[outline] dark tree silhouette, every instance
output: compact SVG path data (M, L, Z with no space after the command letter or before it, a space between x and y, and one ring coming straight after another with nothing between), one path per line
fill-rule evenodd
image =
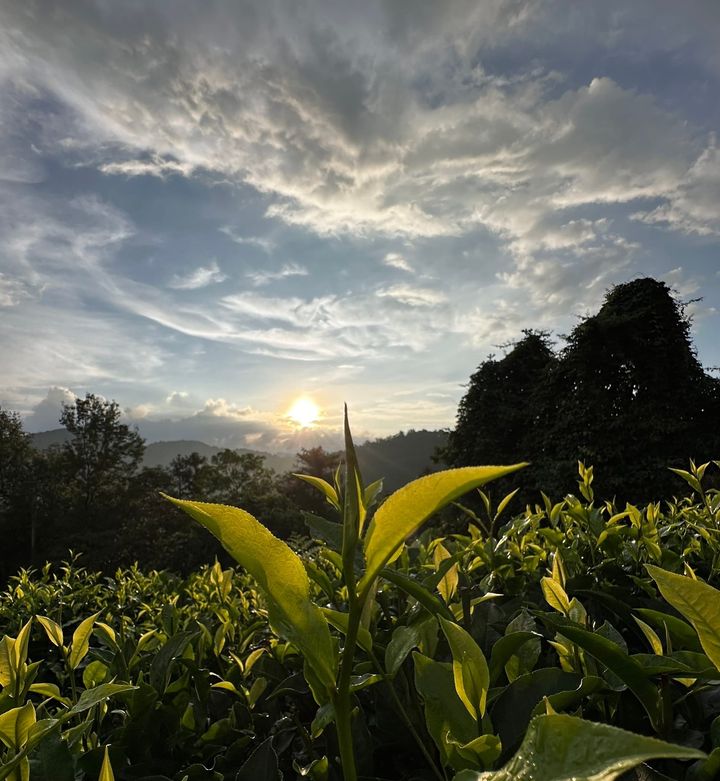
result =
M577 459L596 466L596 486L607 496L637 502L659 498L681 488L667 466L686 467L689 458L706 460L720 455L720 381L706 374L697 358L690 336L690 323L683 304L674 297L666 284L647 277L611 288L599 313L582 321L567 338L568 342L541 393L542 418L539 425L543 447L532 454L542 462L548 484L557 484L561 473L572 475Z
M459 406L457 424L442 455L445 462L455 466L530 460L533 465L522 474L521 484L532 491L539 488L556 498L574 489L578 459L595 466L596 486L605 497L638 502L656 499L680 489L668 466L686 466L689 458L706 460L720 456L720 381L704 372L690 340L690 323L683 306L664 283L647 277L610 288L598 314L583 319L567 338L567 345L556 357L550 348L547 335L529 331L502 360L490 358L477 369Z
M63 406L60 421L72 436L62 447L63 465L68 479L70 515L86 524L91 524L99 527L112 525L129 486L130 480L138 470L144 451L144 441L136 431L120 421L121 412L118 404L88 393L84 399L79 398L72 404Z

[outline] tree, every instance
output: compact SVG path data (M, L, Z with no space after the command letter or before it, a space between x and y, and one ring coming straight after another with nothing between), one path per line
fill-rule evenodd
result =
M342 452L328 452L323 447L319 446L308 449L302 449L296 456L296 465L295 472L320 477L333 485L335 472L342 461ZM329 506L320 492L303 481L295 477L292 472L283 476L281 489L283 493L299 511L311 513L317 515L326 515Z
M96 523L102 520L109 523L128 488L129 482L138 469L144 453L144 441L137 431L120 421L121 413L118 403L88 393L84 399L79 398L72 404L64 404L60 421L71 435L71 439L63 445L62 451L64 464L71 488L71 500L76 520L81 518L83 522Z
M557 497L573 490L578 459L596 467L596 485L605 496L640 503L671 494L679 486L667 466L686 466L689 457L703 462L720 455L720 382L703 371L690 340L690 323L683 304L675 298L665 284L647 277L610 288L598 314L583 319L566 339L568 345L557 355L552 354L546 334L529 331L502 360L487 359L471 378L468 391L460 403L456 425L442 457L453 466L531 460L531 467L523 472L522 485Z
M596 466L596 484L606 496L637 502L655 499L680 487L667 467L686 467L689 457L705 461L720 454L720 381L706 374L698 360L690 338L690 321L683 306L664 283L646 277L610 289L598 314L584 319L571 333L555 367L541 391L542 418L539 422L543 445L532 455L543 461L548 481L557 482L560 471L572 476L577 459Z
M530 459L536 449L538 410L538 393L556 362L547 333L526 330L522 339L512 345L512 349L502 358L488 357L471 377L466 393L459 405L455 429L449 434L447 446L439 452L439 458L454 467L490 464L508 464ZM532 470L523 472L524 499L530 490L538 487ZM502 493L510 481L499 481L495 488L495 494Z
M204 487L207 458L195 452L185 455L177 455L170 463L169 469L172 479L172 492L175 497L187 499L206 499Z
M212 456L207 482L208 500L242 507L254 514L260 512L263 498L273 491L273 472L265 467L265 456L252 453L241 453L227 448Z
M32 462L32 450L28 436L24 432L19 414L0 408L0 529L4 539L13 541L13 545L4 545L0 570L0 575L4 576L13 569L16 561L33 549L34 536L30 528L31 504L26 490Z

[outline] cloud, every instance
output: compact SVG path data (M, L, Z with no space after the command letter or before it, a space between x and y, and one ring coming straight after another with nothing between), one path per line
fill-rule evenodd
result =
M170 174L177 174L187 176L192 174L195 169L191 166L182 164L172 159L165 159L155 154L150 160L140 160L136 159L99 164L99 170L103 173L111 175L123 175L131 178L138 176L155 176L159 178L163 178Z
M419 237L461 235L482 225L501 234L522 235L524 220L578 204L626 202L641 197L661 197L675 190L691 164L695 141L692 130L649 96L602 76L557 95L557 77L545 67L534 67L507 77L470 63L479 48L495 38L522 41L536 23L549 36L538 3L498 1L485 11L457 2L442 10L405 11L408 31L391 22L385 47L372 46L368 21L353 14L353 26L345 28L320 14L298 16L272 4L250 13L225 9L204 19L202 35L196 36L196 12L186 5L171 21L161 9L140 19L130 14L119 35L114 14L97 12L82 19L70 10L50 25L41 17L7 12L8 48L20 73L52 91L83 118L107 156L115 149L141 151L148 160L104 160L100 169L143 173L155 168L191 171L201 168L247 183L273 197L267 215L324 235L342 233ZM89 42L103 47L103 61L87 62L93 55ZM381 2L382 12L395 21L399 11ZM226 232L238 242L255 243L253 239ZM438 29L424 26L430 18Z
M51 383L81 388L119 378L153 388L152 402L139 395L133 402L167 412L168 388L188 387L188 406L209 395L229 397L230 384L279 365L291 376L343 376L342 366L361 366L365 393L393 367L407 379L420 373L412 358L442 349L459 383L479 348L513 337L522 326L557 327L598 304L606 285L633 276L645 262L661 271L677 264L665 257L676 246L710 245L717 238L720 165L712 132L720 118L711 100L720 79L718 4L647 0L571 6L530 0L449 0L376 0L356 6L322 1L294 6L281 1L155 4L57 3L4 4L0 17L0 194L2 340L0 354L14 395L33 399ZM160 193L180 209L159 228L145 202ZM200 391L186 380L200 366L224 388ZM688 278L704 281L691 258L683 261ZM103 196L76 194L96 186Z
M720 151L717 146L716 137L712 136L709 145L698 158L672 192L667 195L661 204L649 211L632 214L634 219L689 234L704 236L720 236L720 215L717 206L720 201Z
M377 291L376 295L381 298L389 298L407 306L414 307L433 307L446 301L446 295L439 290L409 285L399 284L382 288Z
M219 229L234 242L238 244L253 246L262 250L269 255L275 250L276 246L272 240L266 237L256 236L248 236L238 233L237 230L230 226L224 226Z
M22 301L32 297L32 293L28 287L23 281L11 278L0 271L0 307L11 307L19 305Z
M31 431L42 431L60 428L59 420L63 405L74 405L77 396L73 391L65 387L53 386L48 389L46 396L35 405L31 414L25 419L25 427Z
M219 267L217 261L213 260L210 265L205 267L201 266L185 275L174 275L169 285L172 288L178 290L194 290L206 287L209 285L221 283L227 279L227 275L222 272Z
M386 266L408 272L413 272L412 268L404 256L396 252L389 252L383 257L383 262Z
M307 276L309 272L306 267L300 265L295 263L284 264L278 271L260 270L250 271L245 274L252 282L256 286L262 286L274 281L297 276Z

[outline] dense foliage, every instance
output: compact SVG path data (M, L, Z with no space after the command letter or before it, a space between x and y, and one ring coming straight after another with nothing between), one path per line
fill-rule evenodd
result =
M720 766L720 593L713 589L720 567L720 493L704 487L717 465L705 464L672 477L693 495L659 504L619 506L595 499L592 470L581 465L577 491L560 502L544 501L513 517L490 503L462 534L439 536L428 529L398 549L394 541L435 508L439 483L446 499L459 478L436 476L398 493L375 510L375 542L363 542L362 562L351 564L359 593L371 596L356 628L357 647L348 655L354 599L347 583L347 496L342 485L318 484L326 498L326 525L315 524L315 543L296 552L251 546L260 526L246 525L238 551L230 530L253 522L239 511L185 502L243 561L257 579L232 568L204 567L186 577L130 568L109 577L89 572L77 562L15 574L0 600L0 735L0 778L64 781L79 778L164 780L336 779L353 777L341 765L336 721L339 704L323 697L324 678L348 658L350 727L359 776L368 779L427 779L547 781L629 778L712 781ZM288 600L304 599L291 590L305 579L317 613L281 613ZM324 629L293 636L294 622L330 627L329 646L323 650ZM368 485L357 500L372 515L373 487ZM488 480L490 472L462 473L463 484ZM276 554L286 561L285 569L273 570ZM297 554L303 565L296 573L292 561Z
M720 453L720 380L706 373L697 359L690 340L689 323L683 308L664 283L646 277L611 288L598 314L583 319L567 338L567 345L555 355L545 334L530 331L501 359L490 358L478 368L459 407L456 427L442 456L453 467L479 463L506 463L521 457L532 461L523 498L536 498L527 492L541 487L552 496L561 496L571 488L572 465L579 460L594 464L602 480L603 494L625 501L648 501L673 491L667 466L681 466L690 458L704 462Z

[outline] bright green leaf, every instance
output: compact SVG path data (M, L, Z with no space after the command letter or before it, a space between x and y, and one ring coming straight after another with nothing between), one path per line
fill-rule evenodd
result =
M464 771L455 776L454 781L613 781L626 771L649 759L658 758L685 759L703 759L706 755L700 751L632 733L608 725L595 723L564 714L538 715L531 723L521 746L510 762L498 771L479 773Z
M648 572L655 581L662 596L692 624L697 633L704 651L716 667L720 670L720 591L698 580L668 572L658 567L646 565Z
M62 695L59 688L56 684L40 682L31 684L29 688L30 692L38 694L46 698L54 699L68 706L72 705L70 700Z
M550 607L566 616L570 613L570 601L567 594L561 584L556 579L544 576L541 580L541 586L544 596Z
M58 647L62 648L64 641L63 632L61 627L56 622L45 616L36 616L37 621L42 625L51 643Z
M22 707L13 708L0 715L0 741L13 750L19 750L27 742L30 729L36 722L36 716L34 707L30 702Z
M276 631L298 647L315 671L322 684L329 689L334 687L335 679L333 645L328 626L320 610L310 599L310 581L300 559L287 544L280 540L250 514L240 509L223 505L173 499L165 497L182 509L217 537L225 548L256 580L264 592L269 602L271 623Z
M115 779L109 757L108 746L105 746L104 751L104 756L98 781L115 781Z
M393 493L377 510L371 523L364 541L366 564L366 572L360 584L361 591L371 583L385 565L399 555L403 543L407 537L414 533L432 516L446 505L473 489L523 468L525 463L506 466L466 467L442 471L419 478Z
M439 617L441 627L449 643L453 658L453 674L456 692L471 716L477 720L484 716L489 685L489 669L483 652L469 633L457 624Z
M321 478L310 475L299 473L293 473L293 476L309 484L321 492L326 498L329 503L339 511L341 509L340 504L340 500L334 487Z
M94 623L100 613L99 611L82 621L76 629L73 635L68 662L71 669L75 671L89 650L89 641L93 628Z

